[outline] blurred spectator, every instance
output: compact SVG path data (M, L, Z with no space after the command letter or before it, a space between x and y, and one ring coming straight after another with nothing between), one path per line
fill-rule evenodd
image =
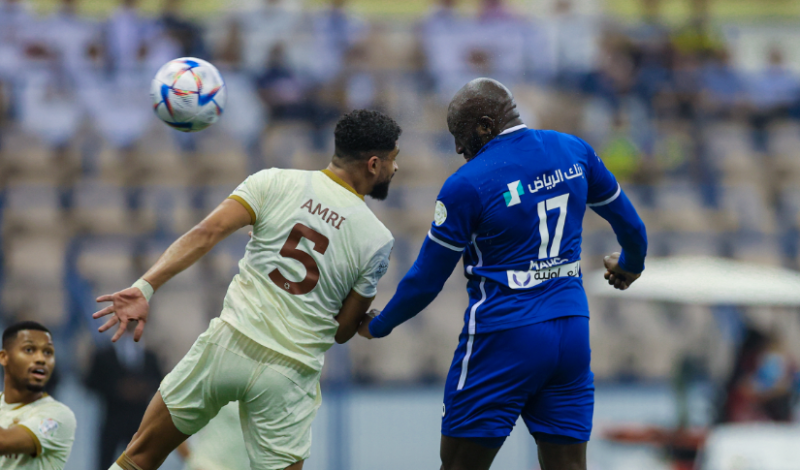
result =
M348 13L345 7L347 0L331 0L330 7L315 14L312 19L312 26L314 34L314 48L315 60L313 71L319 81L328 82L340 74L347 54L352 47L363 38L367 31L366 24Z
M249 10L237 15L236 19L228 24L230 28L234 25L240 29L243 67L248 71L255 72L261 69L268 58L268 53L277 42L294 40L298 31L302 17L299 7L301 3L288 0L262 0L255 10Z
M181 14L182 0L164 0L162 12L159 21L161 27L165 29L169 36L179 44L180 48L179 56L184 57L194 57L209 60L210 58L207 51L200 26L186 18Z
M620 35L608 35L604 41L603 48L605 52L599 65L599 69L585 80L585 89L603 97L614 110L619 109L622 100L633 88L634 82L633 63L630 56L627 52L625 38Z
M269 110L271 122L288 121L303 121L312 125L312 139L315 149L319 150L323 148L325 142L322 130L325 124L335 119L339 114L339 108L321 103L317 87L306 79L301 78L299 72L292 66L286 54L286 49L284 43L278 43L273 46L265 69L257 78L257 90L264 106Z
M129 72L138 70L148 55L148 41L154 31L154 23L140 16L137 8L138 0L122 0L122 4L108 19L105 29L105 51L108 71L117 72L123 71Z
M135 323L120 340L110 346L97 349L92 356L90 369L85 383L88 388L98 394L105 410L101 426L99 452L98 469L103 470L119 456L119 448L126 446L137 429L140 421L163 376L156 355L141 342L137 343L132 340Z
M614 113L613 124L613 129L610 137L603 145L599 154L605 165L616 177L621 182L627 182L632 180L639 169L641 164L642 157L640 149L630 136L628 119L620 112Z
M9 116L13 119L16 109L16 87L21 79L21 74L25 68L25 48L26 42L34 28L35 22L28 5L19 0L0 0L0 87L3 91L3 95L0 95L0 101L6 102L5 106L0 105L0 110L4 107Z
M730 56L727 50L721 49L714 53L702 68L700 74L701 91L706 112L715 117L727 117L735 115L737 111L741 110L745 102L745 89L741 74L730 64Z
M650 111L652 108L652 100L669 86L672 49L669 36L669 29L662 21L660 15L661 0L641 0L643 11L642 20L629 29L628 36L632 44L631 51L631 56L636 76L636 93L644 102Z
M554 5L554 15L546 24L557 76L558 86L570 89L576 89L582 85L589 74L597 68L600 43L600 26L594 18L578 14L573 10L573 2L569 0L557 0ZM543 51L532 51L540 55Z
M680 54L694 56L702 60L711 56L718 51L724 44L720 34L714 29L711 23L710 12L710 4L711 0L689 0L692 12L690 20L687 24L677 30L672 39L673 44L675 48Z
M480 21L515 22L518 18L503 2L503 0L482 0L478 17L479 22Z
M790 356L775 335L763 333L748 327L736 358L733 370L725 388L726 395L721 406L720 423L766 421L788 422L793 420L794 387L795 365Z
M298 72L290 63L286 53L286 47L284 43L278 42L270 50L265 69L257 77L257 89L264 105L268 107L272 120L303 120L312 121L314 113L314 105L307 99L310 84L299 76Z
M418 28L419 33L417 37L419 42L418 47L421 52L427 77L434 90L441 92L443 83L447 77L458 71L460 64L460 58L461 44L469 32L469 26L459 14L456 7L456 0L440 0L421 21Z
M785 66L783 52L778 46L771 46L768 51L768 64L763 70L753 74L747 84L748 97L751 108L750 122L754 132L754 144L758 150L767 151L767 128L772 121L788 115L791 108L796 105L800 96L800 81L797 76Z

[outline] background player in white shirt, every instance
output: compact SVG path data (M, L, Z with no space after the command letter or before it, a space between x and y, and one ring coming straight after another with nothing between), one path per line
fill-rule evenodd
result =
M0 470L60 470L64 468L72 447L76 426L76 420L71 410L45 393L44 388L49 380L55 365L55 351L51 335L47 328L35 322L20 322L9 327L3 332L0 362L4 370L4 389L0 397Z
M172 244L151 269L130 288L98 298L98 302L114 302L94 315L95 319L115 313L100 329L101 333L119 324L112 341L117 341L131 321L138 322L133 339L140 339L148 317L148 301L154 290L198 260L217 243L244 226L253 225L252 236L227 293L220 318L214 320L172 372L162 382L128 448L110 469L151 470L158 468L173 449L208 423L226 403L238 400L244 438L252 470L299 470L310 453L311 423L321 402L319 382L325 351L335 342L344 343L355 334L375 295L378 280L386 272L394 238L364 203L364 194L384 200L397 165L399 126L390 118L376 111L358 110L343 116L335 128L335 153L327 169L320 171L266 169L249 177L203 221Z

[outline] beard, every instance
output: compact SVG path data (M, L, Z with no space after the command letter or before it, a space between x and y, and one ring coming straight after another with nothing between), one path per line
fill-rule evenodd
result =
M386 180L382 182L375 185L372 190L368 195L372 198L378 200L384 200L388 197L389 187L392 179L391 177Z
M43 385L33 384L29 383L25 386L28 391L36 393L44 391L45 386Z

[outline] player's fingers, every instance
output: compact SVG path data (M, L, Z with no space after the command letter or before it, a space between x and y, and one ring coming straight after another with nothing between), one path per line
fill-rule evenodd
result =
M102 333L106 331L111 328L119 322L119 318L115 315L114 315L104 324L100 327L99 326L98 331Z
M113 301L113 295L103 295L96 298L96 302L102 302Z
M126 330L127 328L128 321L127 319L125 320L120 320L120 324L117 330L112 338L112 342L115 342L120 339Z
M141 320L139 320L136 328L134 332L134 341L137 342L141 339L145 325L145 321Z
M612 273L610 271L606 271L604 274L604 278L607 280L608 280Z
M113 305L111 305L99 311L94 313L92 316L93 319L97 319L107 315L114 312L115 310Z

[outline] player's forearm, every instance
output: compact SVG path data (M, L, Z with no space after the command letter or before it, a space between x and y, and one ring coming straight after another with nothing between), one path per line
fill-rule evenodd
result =
M23 429L19 425L8 429L0 428L0 455L26 454L31 455L36 452L36 446L34 441L29 432Z
M143 276L156 290L173 277L191 266L207 253L220 241L227 235L220 229L200 223L178 239L165 251L154 265Z
M441 290L460 259L461 253L450 250L439 245L426 238L419 255L413 266L401 281L395 294L384 309L369 325L370 334L376 338L386 336L397 326L415 316L432 302Z
M644 261L646 256L648 243L645 226L632 204L623 191L617 199L606 205L593 208L597 214L604 218L612 227L622 248L619 264L625 270L634 273L641 273L644 269Z

